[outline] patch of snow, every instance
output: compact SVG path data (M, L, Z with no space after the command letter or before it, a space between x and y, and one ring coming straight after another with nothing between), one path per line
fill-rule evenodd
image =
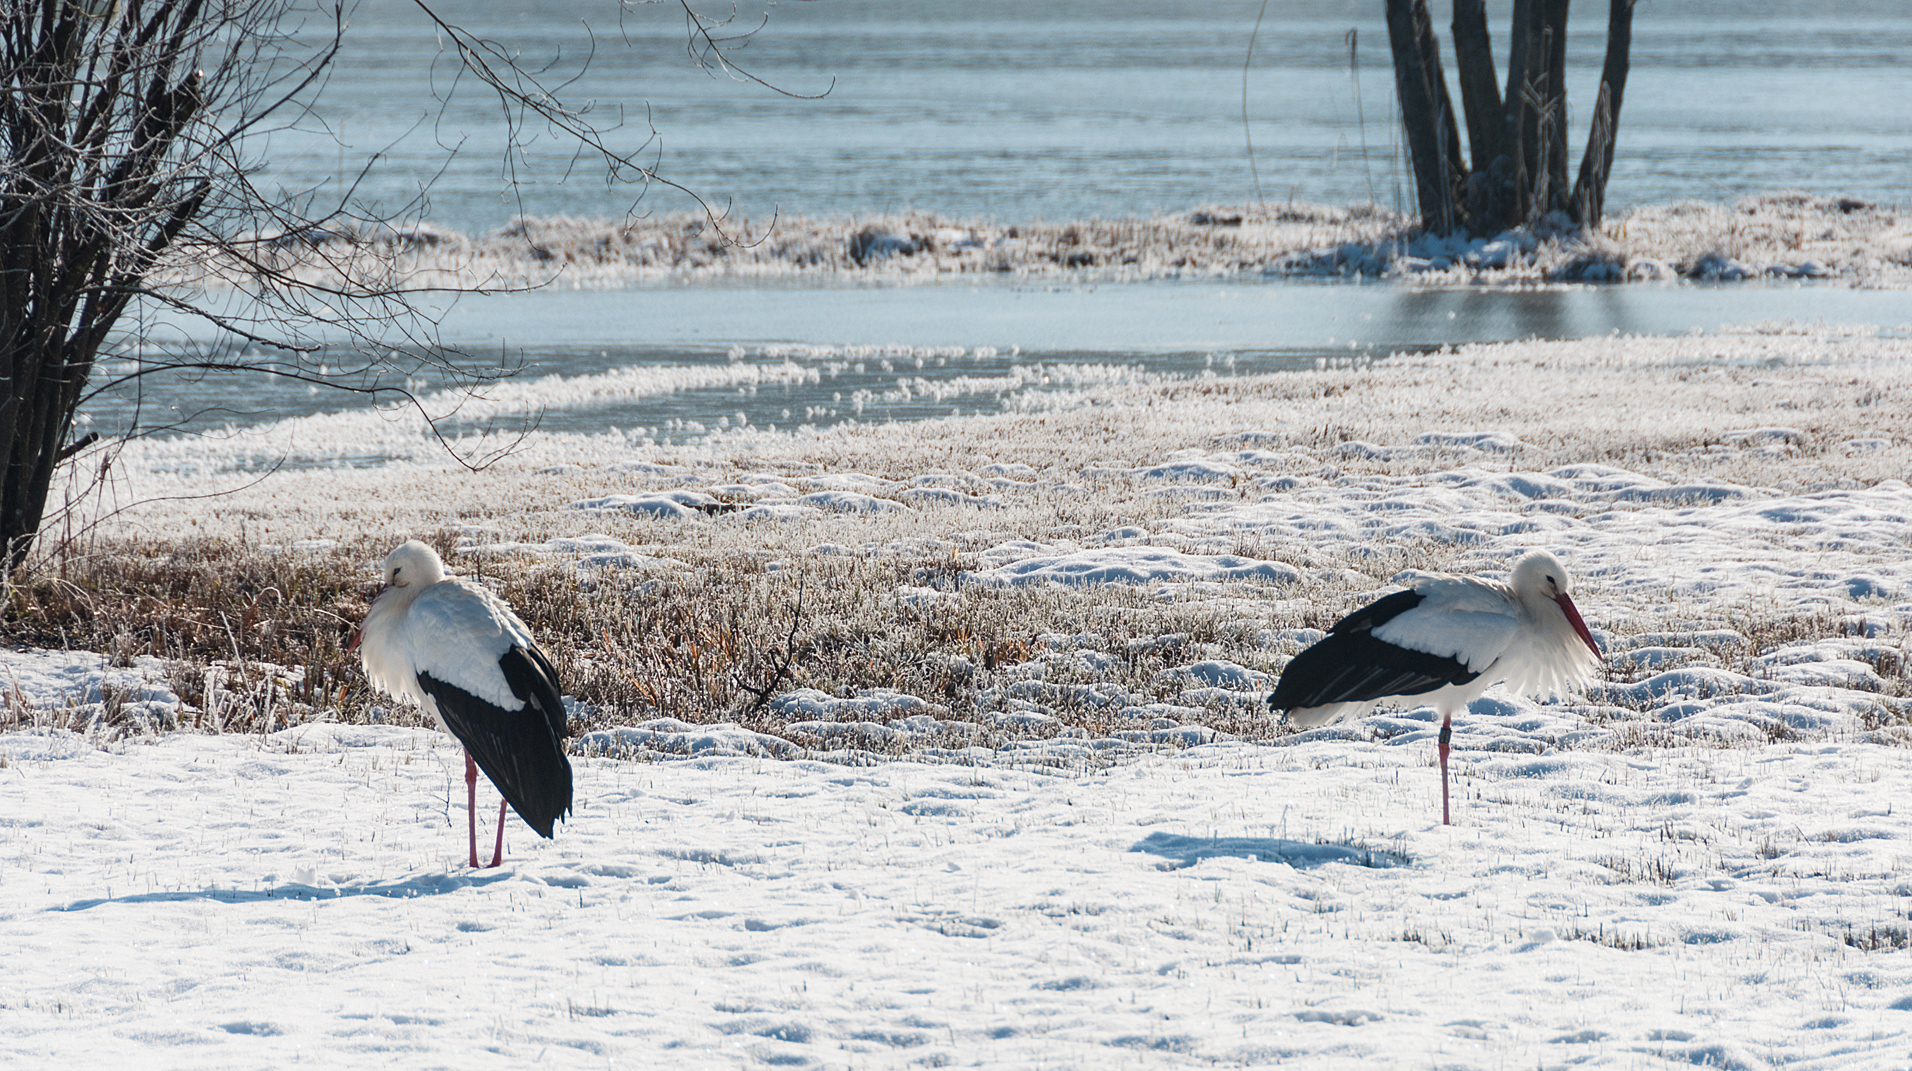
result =
M994 496L982 497L969 495L952 489L937 487L914 487L897 493L897 498L906 505L919 506L926 504L954 506L966 506L976 508L1003 508L1003 502Z
M1206 686L1239 691L1270 691L1275 681L1268 674L1222 660L1210 660L1166 670L1160 674L1161 679L1193 682Z
M834 490L817 492L800 497L795 504L825 511L844 513L877 513L910 508L900 502L851 491Z
M1708 1066L1765 1066L1765 1052L1846 1064L1890 1034L1912 974L1877 908L1904 893L1889 847L1912 836L1912 816L1879 805L1912 790L1895 750L1866 744L1742 753L1669 752L1650 761L1604 751L1467 751L1479 717L1456 724L1461 824L1440 826L1430 736L1291 744L1203 743L1199 725L1140 731L1188 735L1189 750L1080 773L1050 763L1095 750L1064 740L1025 747L1023 764L768 762L745 743L649 750L643 763L579 755L577 811L545 842L512 820L502 869L463 867L462 752L441 733L393 729L170 738L134 748L12 760L0 778L0 868L11 890L0 926L10 960L9 1054L23 1067L79 1066L102 1055L130 1066L280 1066L302 1058L352 1063L370 1046L419 1063L532 1060L560 1049L627 1066L826 1065L848 1052L939 1064L987 1054L990 1066L1091 1065L1123 1052L1152 1063L1315 1063L1462 1047L1479 1059L1519 1067L1610 1052ZM840 743L905 731L874 722L839 722ZM968 971L991 980L993 1001L960 1001ZM695 729L662 719L644 730L678 742ZM1501 1006L1511 978L1529 997L1516 1017Z
M80 651L57 651L27 648L0 651L0 706L6 707L6 720L24 726L44 725L57 718L74 728L89 729L118 723L131 732L150 732L177 725L182 703L170 684L166 663L149 656L139 656L123 667L111 666L104 655ZM64 749L63 735L42 736L44 746Z
M576 748L584 754L629 758L653 755L742 756L795 757L802 749L782 738L743 729L733 724L693 724L670 718L658 718L632 726L589 732L577 738Z
M1292 583L1300 579L1299 571L1283 563L1245 558L1234 555L1195 555L1161 547L1129 546L1079 551L1065 554L1025 557L990 569L963 574L966 582L1005 587L1038 584L1136 584L1185 583L1194 581Z
M570 504L573 509L604 511L616 510L649 517L654 519L679 521L697 519L719 507L719 501L711 495L685 490L636 495L618 494L577 501Z
M775 716L795 720L828 721L861 721L886 720L923 713L930 709L928 704L920 698L888 689L876 689L853 698L837 698L816 689L800 688L778 696L769 704L768 711Z

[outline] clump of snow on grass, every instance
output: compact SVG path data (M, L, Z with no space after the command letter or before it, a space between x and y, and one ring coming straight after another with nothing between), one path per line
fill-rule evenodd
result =
M1038 555L1016 559L997 567L967 574L965 580L983 585L1010 586L1052 583L1066 585L1119 584L1145 585L1194 581L1288 583L1300 579L1297 569L1280 562L1254 560L1232 555L1195 555L1167 548L1138 546L1095 549L1059 555ZM1000 558L1002 547L993 556Z
M899 502L853 491L831 490L804 495L796 500L796 505L826 511L842 513L875 513L908 508Z
M86 651L0 650L0 703L5 709L1 727L58 727L68 732L147 733L177 726L181 701L169 683L169 667L160 659L140 655L123 666L112 665L106 656Z
M781 738L744 729L732 724L691 724L672 718L658 718L635 725L585 733L577 739L576 748L586 755L604 755L627 759L666 756L761 756L788 758L798 755L801 749Z
M691 520L721 509L723 505L712 495L685 490L636 495L620 494L577 501L571 504L574 509L602 511L607 510L618 510L662 520Z
M779 696L769 707L773 713L788 718L820 721L871 720L906 717L928 711L930 705L919 698L887 689L876 689L865 695L852 698L837 698L815 689L800 688Z

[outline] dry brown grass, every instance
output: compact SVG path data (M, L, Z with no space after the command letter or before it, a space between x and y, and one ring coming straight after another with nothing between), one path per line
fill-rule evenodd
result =
M581 706L573 725L577 733L668 716L695 723L734 722L761 733L790 734L767 700L800 686L843 697L879 687L923 697L948 716L985 722L1008 707L1015 680L1041 679L1057 724L947 741L985 746L1079 729L1101 736L1127 727L1116 705L1081 700L1083 686L1112 683L1142 701L1170 700L1183 686L1158 675L1193 658L1218 656L1266 669L1269 656L1250 635L1222 627L1222 607L1161 602L1128 587L1057 590L957 590L957 576L976 563L961 556L808 556L784 564L746 553L710 552L667 574L618 569L584 571L567 561L500 561L459 552L459 533L445 529L425 537L462 573L492 587L524 616ZM397 709L370 689L349 647L376 587L373 563L390 547L367 539L309 553L215 539L180 541L99 541L88 551L13 580L0 629L11 644L107 652L116 665L147 655L167 661L169 682L187 705L176 727L209 731L265 730L316 720L425 722L417 710ZM1089 634L1119 656L1112 667L1088 673L1053 636ZM947 597L922 608L897 601L890 593L903 584L946 589ZM1235 732L1268 728L1266 716L1221 713L1212 724ZM110 715L73 728L121 730ZM28 715L21 705L0 722L18 724Z

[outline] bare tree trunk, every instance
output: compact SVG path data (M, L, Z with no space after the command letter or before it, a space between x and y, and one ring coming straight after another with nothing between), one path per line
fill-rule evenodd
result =
M1466 177L1466 166L1438 52L1438 46L1425 0L1387 0L1386 13L1405 135L1409 148L1423 227L1434 234L1451 234L1461 222L1457 193Z
M1472 170L1486 173L1499 153L1503 110L1501 94L1496 79L1484 0L1455 0L1452 27L1459 82L1469 135L1469 152Z
M1584 227L1597 227L1603 216L1606 183L1610 174L1620 112L1630 61L1631 22L1635 0L1610 0L1607 46L1598 99L1592 116L1588 145L1580 167L1571 201L1574 218Z
M1514 0L1504 92L1497 87L1485 0L1454 0L1452 28L1459 83L1467 121L1469 162L1463 160L1425 0L1386 0L1385 5L1403 120L1425 229L1446 234L1459 225L1476 234L1531 224L1557 211L1584 227L1600 221L1629 61L1632 11L1638 0L1610 0L1607 55L1578 180L1570 185L1567 132L1566 48L1570 0Z
M1567 43L1567 23L1569 0L1543 0L1541 38L1547 47L1543 98L1545 133L1541 146L1547 183L1547 196L1539 199L1533 210L1537 214L1567 209L1569 205L1565 52Z
M8 252L0 278L0 537L0 555L8 571L22 564L40 527L55 470L70 454L63 447L99 349L149 272L204 202L204 142L182 138L203 104L204 63L231 59L235 51L221 33L246 26L246 11L202 16L203 0L97 5L43 0L0 7L0 52L7 60L7 88L0 96L0 243Z
M1515 193L1507 205L1508 216L1501 221L1509 227L1529 222L1550 211L1567 206L1565 63L1567 0L1515 0L1501 150L1509 157Z
M1513 189L1503 204L1502 227L1520 226L1530 214L1533 180L1539 169L1537 148L1538 118L1534 104L1539 92L1533 85L1534 72L1542 63L1539 35L1541 0L1514 0L1507 78L1503 101L1504 111L1499 154L1507 158L1506 179Z

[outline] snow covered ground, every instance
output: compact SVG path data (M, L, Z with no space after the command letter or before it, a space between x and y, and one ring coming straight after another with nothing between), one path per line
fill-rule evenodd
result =
M1027 413L774 434L749 429L666 447L624 434L543 434L480 479L408 452L380 469L287 473L223 499L221 509L157 500L114 517L108 533L202 532L321 554L339 540L461 526L469 564L506 557L657 578L724 555L822 562L937 559L947 567L871 598L884 614L960 616L1033 593L1108 622L1101 631L1029 636L1017 659L968 666L964 695L790 691L751 729L651 715L577 740L578 813L546 844L515 823L503 872L464 870L459 754L430 731L314 722L267 734L73 735L112 704L122 725L180 721L173 666L29 650L0 654L9 721L41 727L0 736L0 1033L19 1065L274 1066L294 1061L419 1066L1262 1066L1904 1067L1912 1063L1912 882L1907 881L1907 639L1912 630L1912 342L1871 331L1765 325L1722 335L1488 346L1275 376L1092 383ZM1427 710L1287 734L1259 713L1270 675L1321 626L1410 567L1494 572L1535 545L1558 551L1580 578L1579 603L1609 655L1608 678L1583 697L1544 703L1492 693L1456 725L1457 826L1442 829ZM126 498L210 490L251 442L209 438L130 446L115 476ZM1153 604L1205 622L1198 635L1137 634ZM279 428L291 439L370 433L350 415ZM1146 648L1167 667L1143 681L1124 670Z
M9 1067L519 1067L1273 1066L1903 1067L1912 1056L1909 770L1903 750L1854 741L1728 749L1481 751L1471 744L1472 718L1461 730L1457 826L1441 828L1429 725L1380 740L1213 744L1096 770L894 762L870 766L721 757L650 763L580 758L576 815L547 843L514 826L504 869L464 869L459 752L428 731L320 726L261 736L174 736L102 750L60 733L0 736L0 939L8 982L0 1003Z

